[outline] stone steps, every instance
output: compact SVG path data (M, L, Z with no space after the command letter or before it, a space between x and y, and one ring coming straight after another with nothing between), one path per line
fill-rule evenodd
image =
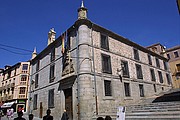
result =
M139 105L135 105L127 106L126 109L126 120L180 120L180 102L161 102L159 103L151 103Z

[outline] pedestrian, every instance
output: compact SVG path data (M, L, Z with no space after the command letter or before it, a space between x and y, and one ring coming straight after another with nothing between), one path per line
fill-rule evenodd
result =
M9 108L8 107L7 112L6 116L7 114L7 119L10 120L13 118L13 111Z
M3 117L3 112L0 107L0 120L1 120L1 117Z
M34 116L33 114L29 114L29 120L33 120Z
M49 109L47 109L46 114L43 118L43 120L53 120L53 116L49 115L51 114L51 110Z
M65 109L64 112L62 116L61 120L68 120L69 118L67 113Z
M14 120L27 120L21 116L23 116L23 112L22 111L18 111L20 112L17 112L18 116L17 118L14 118Z
M98 117L97 120L104 120L104 118L102 117Z
M111 120L113 119L109 116L107 116L106 115L105 120Z

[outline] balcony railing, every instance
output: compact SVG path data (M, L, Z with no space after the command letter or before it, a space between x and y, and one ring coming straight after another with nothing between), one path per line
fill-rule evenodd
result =
M21 80L20 85L26 85L27 82L26 81L22 81Z
M12 100L13 99L13 95L8 95L7 98L8 100Z
M18 96L19 99L26 98L26 95L24 94L22 94Z
M28 71L26 70L22 70L22 73L28 73Z

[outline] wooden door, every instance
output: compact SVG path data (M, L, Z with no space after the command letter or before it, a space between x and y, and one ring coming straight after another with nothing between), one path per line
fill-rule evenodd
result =
M65 108L67 113L69 117L69 120L73 120L73 115L72 102L72 88L68 88L70 89L66 89L64 90L65 98Z

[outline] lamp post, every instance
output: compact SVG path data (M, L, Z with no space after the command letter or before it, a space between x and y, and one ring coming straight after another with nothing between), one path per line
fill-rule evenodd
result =
M122 77L123 71L122 70L124 69L124 65L125 64L121 63L121 68L117 68L117 73L119 77L121 82L122 82Z

